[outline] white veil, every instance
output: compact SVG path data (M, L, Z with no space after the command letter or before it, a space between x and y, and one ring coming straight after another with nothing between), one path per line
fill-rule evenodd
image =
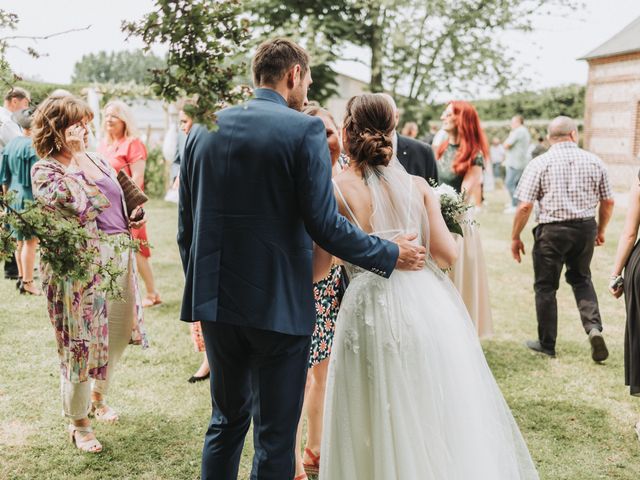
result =
M363 173L363 178L369 189L371 195L372 211L370 222L374 235L387 239L392 239L398 235L412 233L418 234L417 243L424 246L429 250L429 223L422 193L414 178L408 174L395 155L387 166L365 166Z

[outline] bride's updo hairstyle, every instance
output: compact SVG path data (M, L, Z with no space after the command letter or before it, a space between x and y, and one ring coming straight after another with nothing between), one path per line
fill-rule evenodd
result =
M386 166L393 157L393 144L392 140L395 127L395 115L390 103L383 96L375 94L362 94L351 98L347 103L345 116L343 124L345 132L344 147L351 161L359 167L368 166Z

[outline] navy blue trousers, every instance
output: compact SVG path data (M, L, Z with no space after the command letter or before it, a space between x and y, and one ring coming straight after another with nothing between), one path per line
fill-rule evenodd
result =
M212 416L205 438L202 456L202 480L236 480L245 437L253 417L254 454L251 480L292 480L295 472L295 442L297 426L302 409L311 337L290 335L247 327L241 327L215 322L202 322L202 330L211 371Z

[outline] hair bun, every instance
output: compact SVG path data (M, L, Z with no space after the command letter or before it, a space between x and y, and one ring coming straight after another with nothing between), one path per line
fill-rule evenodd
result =
M374 132L370 130L366 130L360 134L360 150L357 161L373 166L387 165L393 156L393 143L390 135L385 134L381 132Z
M344 121L345 137L345 149L351 160L360 165L379 166L386 166L393 157L393 138L395 126L395 114L390 101L379 94L362 94L351 98L348 102Z

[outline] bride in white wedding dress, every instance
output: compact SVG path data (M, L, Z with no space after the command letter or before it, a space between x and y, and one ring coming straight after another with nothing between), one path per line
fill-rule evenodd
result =
M347 264L350 282L340 308L328 375L319 480L502 480L537 479L538 475L521 434L487 364L473 325L455 288L439 268L449 266L455 258L455 243L441 216L437 199L424 180L409 175L392 155L391 137L394 126L393 112L385 98L375 94L366 94L350 99L344 124L344 146L351 159L350 167L336 178L336 192L341 212L363 230L389 239L400 233L414 232L430 253L431 259L423 270L415 272L394 271L389 280Z

